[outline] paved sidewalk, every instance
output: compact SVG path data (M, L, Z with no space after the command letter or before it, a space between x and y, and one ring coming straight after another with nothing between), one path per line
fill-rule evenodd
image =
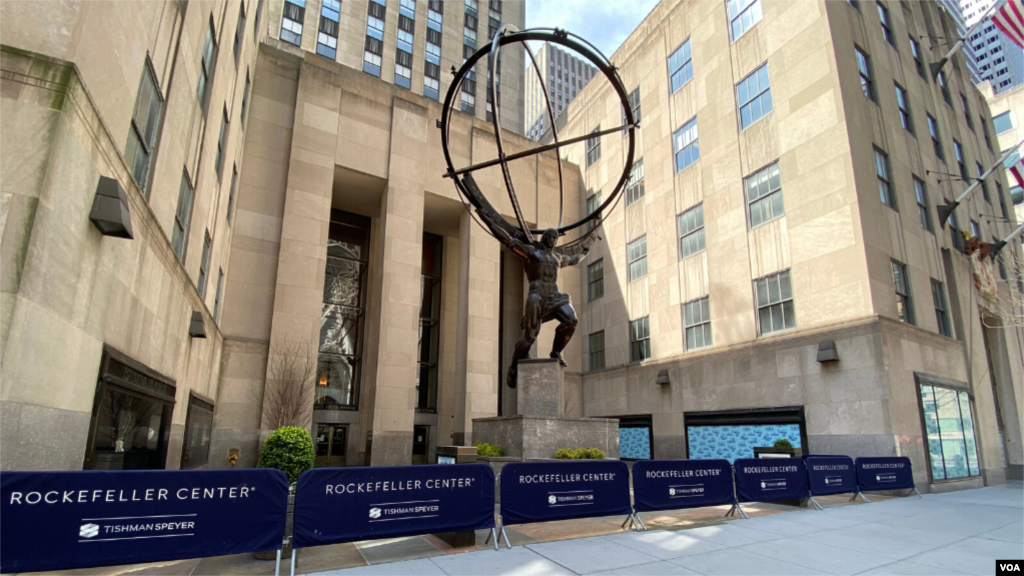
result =
M316 576L355 575L512 575L517 576L595 574L687 575L749 574L753 575L848 574L932 575L937 574L995 574L995 559L1024 559L1024 491L1019 481L1004 486L836 507L822 511L798 510L679 531L652 530L644 533L622 533L553 542L529 543L498 551L486 550L316 573Z

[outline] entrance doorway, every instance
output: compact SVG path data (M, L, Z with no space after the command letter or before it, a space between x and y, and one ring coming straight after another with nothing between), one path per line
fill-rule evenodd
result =
M341 424L317 424L315 467L338 467L346 465L347 425Z
M414 426L412 453L412 464L428 464L429 431L429 426L423 425Z

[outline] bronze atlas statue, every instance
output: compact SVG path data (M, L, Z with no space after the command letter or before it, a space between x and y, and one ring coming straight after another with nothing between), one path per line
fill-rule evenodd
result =
M550 356L566 366L561 354L570 340L578 323L569 295L558 291L558 269L579 263L597 239L599 225L614 208L631 173L635 147L635 120L624 87L614 66L594 47L580 37L558 29L534 29L518 31L506 23L494 36L491 43L480 48L458 70L452 69L454 77L446 96L440 122L442 145L447 167L445 176L452 179L466 208L477 223L523 261L529 285L522 322L523 336L516 344L506 380L510 388L516 387L518 361L527 358L544 322L555 320L559 322ZM498 158L458 169L453 165L449 147L449 130L454 106L460 102L461 85L480 60L486 57L488 69L493 69L502 47L520 43L532 62L533 69L540 79L552 132L553 143L512 154L505 154L500 126L500 99L491 98L492 93L500 95L498 74L489 74L488 101L494 101L491 119L495 132ZM557 228L531 229L526 223L514 189L507 162L554 150L557 158L562 147L623 130L627 132L628 142L622 173L612 192L596 210L574 223L562 225L564 197L561 162L558 158L559 210ZM594 64L603 74L619 97L624 111L624 125L563 141L559 139L542 72L527 41L549 42L573 50ZM513 224L499 214L480 190L471 172L499 165L516 220ZM559 246L559 239L577 228L587 231Z

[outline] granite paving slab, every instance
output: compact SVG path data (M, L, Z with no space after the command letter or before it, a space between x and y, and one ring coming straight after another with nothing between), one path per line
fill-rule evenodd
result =
M657 562L659 558L599 537L527 545L526 547L536 552L540 555L578 574L585 574Z
M311 576L335 576L339 575L352 576L447 576L440 568L429 559L419 559L410 561L387 563L340 570L335 570L312 573ZM287 575L286 567L282 565L282 573Z
M705 527L686 530L683 534L716 543L726 547L735 547L764 541L781 539L785 537L778 534L750 528L743 526L740 521L734 521L722 525Z
M653 563L637 565L613 570L598 572L594 574L601 575L651 576L689 576L693 575L700 576L699 573L667 561L662 561Z
M803 545L795 544L780 546L777 542L769 541L744 546L737 549L831 574L840 575L856 574L892 562L891 558L820 543Z
M488 550L434 558L430 560L448 576L471 576L475 575L512 576L544 575L553 576L571 576L575 573L541 556L529 548L520 546L510 550L504 549L498 551Z
M672 560L671 562L705 575L712 576L722 575L727 576L742 574L754 574L766 576L786 576L819 575L827 573L788 562L771 558L739 549L735 548L689 556Z
M600 537L604 540L628 547L663 560L681 557L687 555L723 549L722 545L688 535L688 531L673 532L667 531L650 531L638 533L626 533Z
M990 575L995 574L995 559L1021 559L1024 555L1024 543L1020 542L1013 543L979 538L970 538L915 556L910 561L943 570L954 570L969 574Z

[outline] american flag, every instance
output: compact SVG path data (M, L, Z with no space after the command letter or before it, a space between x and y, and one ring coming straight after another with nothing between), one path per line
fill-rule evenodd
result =
M1003 33L1019 46L1024 48L1024 0L1006 0L993 16L992 21Z
M1018 186L1024 187L1024 163L1021 158L1019 150L1015 151L1005 158L1004 163L1004 167L1015 177Z

